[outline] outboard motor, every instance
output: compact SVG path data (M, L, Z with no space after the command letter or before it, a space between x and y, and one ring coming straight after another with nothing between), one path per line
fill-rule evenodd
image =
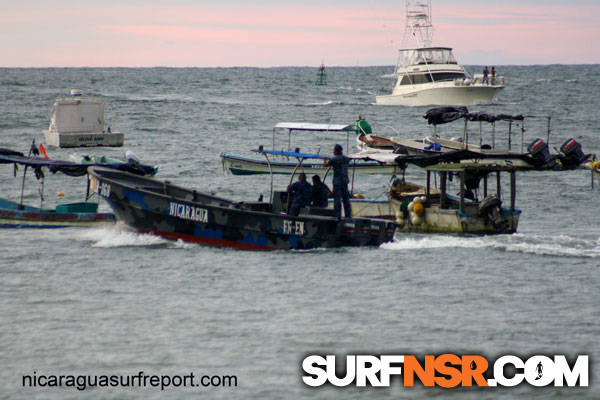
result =
M586 161L589 156L583 153L581 144L576 141L572 138L570 138L562 144L560 148L560 152L565 156L560 159L565 167L569 168L569 167L573 168L577 166Z
M126 153L126 159L128 164L131 165L137 165L141 164L140 160L139 159L136 155L136 154L129 150L127 150Z
M508 221L503 217L501 207L502 201L495 195L489 195L479 203L479 215L485 218L487 224L491 224L494 228L504 230L508 228Z
M494 208L500 208L501 206L501 200L495 195L489 195L479 203L479 215L484 215L488 213Z
M556 164L555 158L550 153L549 146L544 141L537 137L528 147L528 151L535 160L539 161L542 165L550 167L554 167Z

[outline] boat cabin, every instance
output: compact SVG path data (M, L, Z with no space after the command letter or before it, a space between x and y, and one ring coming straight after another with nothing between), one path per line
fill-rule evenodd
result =
M401 60L404 66L424 65L435 64L452 64L457 65L457 62L452 52L452 48L444 47L425 47L427 48L405 49L401 49L400 52Z
M512 233L516 231L521 211L515 208L516 188L516 169L511 167L497 166L486 166L468 167L456 165L438 165L427 168L427 181L425 186L409 184L400 179L392 185L390 192L390 202L397 211L396 220L401 229L405 231L459 233ZM503 202L501 172L507 172L510 177L510 195L505 206ZM458 196L449 193L449 184L451 180L458 182L459 191ZM439 184L436 189L432 184L432 177L439 178Z
M501 172L509 172L510 186L509 208L511 212L515 212L516 190L516 169L511 167L495 166L464 167L452 166L437 166L427 169L427 178L425 187L403 182L399 183L396 188L392 187L391 196L399 201L405 198L411 199L417 196L425 196L425 203L429 206L436 206L442 209L457 209L464 214L478 214L480 205L489 195L493 195L503 202ZM458 197L448 193L448 182L458 178L459 188ZM439 173L440 184L437 190L432 184L432 173ZM491 192L495 186L495 193ZM495 185L491 182L495 179Z
M467 77L463 69L458 64L452 52L452 48L440 47L431 47L429 48L407 49L400 50L399 61L396 72L399 75L403 75L396 85L410 85L444 81L453 81L459 79L466 79Z
M56 147L112 146L117 147L122 146L124 141L124 134L119 132L112 132L109 126L106 130L104 114L105 100L97 97L82 97L81 92L74 89L70 98L59 98L54 102L49 128L43 132L48 145Z

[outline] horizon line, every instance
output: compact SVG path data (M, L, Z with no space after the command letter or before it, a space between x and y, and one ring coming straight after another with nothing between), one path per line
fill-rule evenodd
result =
M145 66L55 66L0 66L0 69L67 69L71 68L86 69L151 69L155 68L174 69L221 69L244 68L269 69L272 68L319 68L321 65L284 65L262 66L241 65L231 66L169 66L165 65ZM461 64L464 66L480 66L491 65L503 67L516 67L539 66L589 66L600 65L600 63L545 63L523 64ZM325 65L326 68L363 68L386 67L395 67L394 63L385 65Z

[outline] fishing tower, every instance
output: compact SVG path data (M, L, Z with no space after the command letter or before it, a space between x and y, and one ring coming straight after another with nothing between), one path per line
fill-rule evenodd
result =
M431 0L424 1L422 0L415 1L407 0L405 5L406 9L406 22L403 40L403 46L407 46L410 40L417 40L417 47L427 47L431 46L433 39L433 28L431 15Z

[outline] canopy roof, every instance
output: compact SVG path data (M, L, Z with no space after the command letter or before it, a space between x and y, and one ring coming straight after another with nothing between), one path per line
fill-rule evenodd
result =
M48 168L52 173L61 172L70 176L82 176L87 174L88 167L93 166L101 166L128 172L140 175L153 174L155 168L140 164L117 163L107 164L80 164L69 161L57 160L52 160L42 157L36 157L24 156L22 153L6 149L0 149L0 164L18 164L27 166L39 171L43 167Z
M345 132L354 131L354 124L345 125L337 124L323 124L315 123L293 122L281 122L274 126L276 128L304 131L317 131L322 132L326 131L337 132Z
M400 49L400 51L404 51L408 50L417 51L427 52L428 51L450 51L453 49L450 47L442 47L438 46L436 47L426 47L414 48L410 48Z
M252 151L264 154L283 156L294 157L305 159L322 159L327 158L324 156L313 154L297 152L288 151L272 150L257 149Z
M492 154L484 154L467 150L458 150L446 153L430 154L407 155L394 153L389 151L373 149L349 155L352 159L375 160L384 163L395 163L404 169L410 164L435 171L447 171L476 170L484 172L497 171L506 171L515 170L516 168L508 165L494 164L469 165L461 164L462 160L476 160L497 158L499 156ZM525 154L520 156L525 159L533 165L538 165L538 161Z
M492 114L484 112L468 112L467 107L454 107L450 106L448 107L439 107L428 110L423 116L423 118L427 119L429 124L437 125L452 122L463 117L470 121L480 121L492 123L499 120L508 121L521 121L526 117L521 114L516 115L502 114Z
M399 156L398 154L389 151L373 149L369 149L359 152L348 155L348 157L352 159L371 160L377 161L383 163L391 164L396 163Z

